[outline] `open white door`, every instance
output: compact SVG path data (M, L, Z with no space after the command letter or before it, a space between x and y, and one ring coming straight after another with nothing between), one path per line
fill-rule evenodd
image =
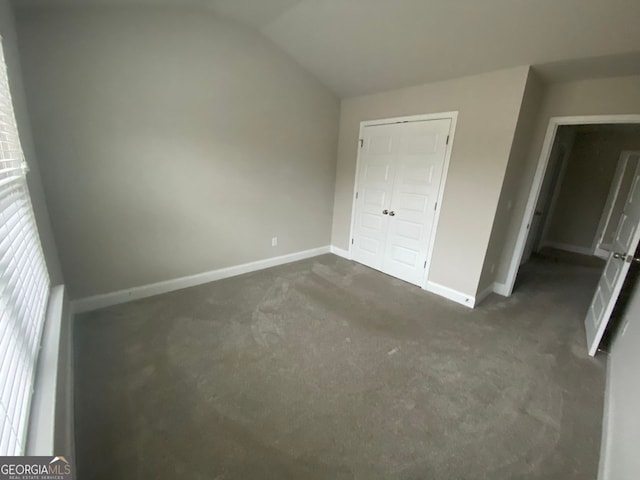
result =
M616 231L619 222L620 216L626 204L626 202L640 158L640 151L624 151L620 156L614 177L597 231L595 242L595 255L605 259L607 259L612 249Z
M597 350L602 337L621 290L640 239L640 165L635 172L629 193L613 241L612 250L609 256L585 320L586 335L589 355L594 356Z

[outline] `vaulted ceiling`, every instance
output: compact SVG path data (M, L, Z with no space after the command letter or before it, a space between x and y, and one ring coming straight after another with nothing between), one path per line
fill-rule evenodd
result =
M544 75L566 78L640 73L640 0L635 0L14 0L17 7L63 5L92 6L137 4L205 7L219 15L231 18L259 31L294 58L340 96L350 96L490 71L524 64L539 65Z

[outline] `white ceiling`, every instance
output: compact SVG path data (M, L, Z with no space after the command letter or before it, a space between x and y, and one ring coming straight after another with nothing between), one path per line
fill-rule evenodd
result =
M527 64L540 65L544 76L558 79L640 73L640 0L13 0L17 6L68 5L119 5L128 4L202 6L259 30L294 58L340 96L352 96Z

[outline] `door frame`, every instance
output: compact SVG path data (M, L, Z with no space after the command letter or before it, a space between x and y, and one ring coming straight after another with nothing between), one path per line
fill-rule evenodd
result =
M352 205L349 238L348 258L353 259L353 251L352 253L354 239L356 212L356 197L358 190L361 162L361 150L360 142L363 138L363 134L364 128L372 126L447 119L451 121L449 132L449 141L446 147L442 174L439 187L436 209L433 224L433 229L429 241L427 252L427 261L421 285L421 288L426 289L430 269L432 261L432 256L443 200L444 193L454 139L458 115L458 111L445 112L430 114L423 114L388 118L384 118L373 120L361 121L358 136L356 167L352 199Z
M505 285L505 293L508 298L512 293L529 231L529 227L531 223L549 161L552 148L558 128L563 125L622 124L640 124L640 114L621 114L617 115L558 116L550 118L542 148L537 164L536 170L522 220Z

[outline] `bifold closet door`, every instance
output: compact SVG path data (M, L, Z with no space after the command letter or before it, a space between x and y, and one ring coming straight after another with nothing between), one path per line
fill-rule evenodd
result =
M450 119L444 119L365 127L361 150L354 241L352 252L354 260L406 281L419 285L423 282L429 247L434 225L436 205L440 189L450 124Z

